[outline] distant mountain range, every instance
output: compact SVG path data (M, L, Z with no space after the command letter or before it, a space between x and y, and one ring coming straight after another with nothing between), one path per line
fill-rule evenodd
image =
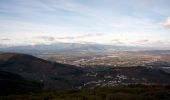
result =
M55 44L46 45L42 44L38 45L34 45L18 46L8 47L4 48L0 48L0 52L12 52L25 53L29 54L46 53L51 53L68 52L102 52L117 51L117 50L120 51L127 51L144 50L152 49L150 48L132 47L128 46L121 46L111 45L95 44L90 43L88 44L72 43L53 43Z

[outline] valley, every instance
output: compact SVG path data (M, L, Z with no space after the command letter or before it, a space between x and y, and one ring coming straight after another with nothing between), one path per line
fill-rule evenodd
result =
M170 74L169 51L151 51L130 52L124 51L119 52L113 52L109 55L108 53L91 53L63 54L39 54L35 57L30 55L23 54L9 53L4 53L0 54L0 69L6 71L14 73L20 75L28 80L33 80L39 82L43 84L45 90L65 89L83 89L88 88L105 87L109 87L122 85L139 84L152 85L159 84L166 85L170 84Z
M103 52L87 52L79 51L81 52L61 53L51 53L53 54L47 53L35 55L38 57L47 60L55 62L58 62L67 64L74 65L78 67L95 66L100 66L121 67L128 67L139 66L143 66L157 62L162 63L162 64L170 62L170 51L133 51L121 51Z

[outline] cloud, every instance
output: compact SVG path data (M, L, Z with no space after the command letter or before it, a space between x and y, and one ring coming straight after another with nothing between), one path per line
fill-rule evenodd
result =
M46 41L54 41L56 39L54 37L48 36L41 36L37 38L42 39Z
M51 41L51 42L59 40L79 40L84 39L93 38L105 35L107 33L97 33L93 34L91 33L87 33L89 34L85 34L74 36L64 36L60 37L54 36L38 36L34 38L37 39L38 39L46 41Z
M163 24L164 27L169 28L170 28L170 18L169 16Z
M0 38L1 43L3 41L8 41L12 39L7 38Z
M120 40L122 39L112 39L110 42L117 45L120 45L125 44Z
M74 38L80 39L89 38L95 37L102 36L106 33L99 33L91 34L93 33L90 33L86 34L80 35Z
M108 33L97 33L94 35L98 36L102 36Z
M65 36L63 37L56 37L56 39L62 40L66 39L71 40L76 38L72 36Z
M144 40L139 40L134 43L136 44L140 44L140 45L148 43L150 41L147 39L142 39Z

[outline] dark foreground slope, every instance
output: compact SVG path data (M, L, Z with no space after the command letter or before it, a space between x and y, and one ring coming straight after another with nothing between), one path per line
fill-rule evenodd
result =
M106 88L99 88L88 90L79 90L61 91L51 91L32 94L22 95L16 95L4 97L0 97L0 100L170 100L170 86L152 86L136 85L133 85L129 86L121 86Z
M32 80L34 80L43 84L45 89L69 89L74 88L77 86L82 85L82 83L80 79L82 74L84 73L81 69L74 66L57 63L51 62L41 59L35 57L30 55L23 54L7 53L3 53L5 54L0 54L0 69L6 71L19 74L20 75L27 79Z
M3 69L5 69L9 71L18 72L23 72L32 73L37 72L35 73L50 74L54 74L54 73L59 75L62 74L67 74L76 73L77 71L77 74L80 70L74 66L68 65L57 63L50 62L39 58L37 58L33 56L25 54L6 53L2 53L4 54L0 54L0 67Z
M42 86L41 84L37 82L29 81L25 79L19 75L3 71L0 71L0 96L5 95L14 94L18 94L32 92L37 92L41 90Z

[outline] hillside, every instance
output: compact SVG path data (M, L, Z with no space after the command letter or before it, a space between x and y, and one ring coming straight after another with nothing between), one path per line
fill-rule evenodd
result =
M75 83L73 79L78 80L79 77L81 77L80 73L81 74L85 73L80 69L74 66L57 63L51 62L41 59L35 57L30 55L23 54L7 53L3 53L5 54L0 54L0 69L4 70L5 71L16 73L22 76L27 79L31 80L35 80L44 84L45 88L51 89L64 88L72 88L73 85L80 85L80 83ZM71 82L69 84L65 81L70 81L71 78ZM62 77L64 76L64 78L63 79ZM68 78L66 79L68 80L64 79L65 78ZM78 76L75 76L76 75Z
M40 83L32 81L29 81L25 79L19 75L3 71L0 71L0 95L5 95L14 94L18 94L32 92L40 91L42 87L42 85Z
M4 54L0 54L0 64L1 68L7 69L8 71L12 70L10 71L19 72L31 72L29 73L38 72L42 72L44 74L53 74L55 73L60 75L61 74L66 74L77 73L75 72L80 70L74 66L68 65L57 63L50 62L42 59L37 58L33 56L24 54L5 53Z

